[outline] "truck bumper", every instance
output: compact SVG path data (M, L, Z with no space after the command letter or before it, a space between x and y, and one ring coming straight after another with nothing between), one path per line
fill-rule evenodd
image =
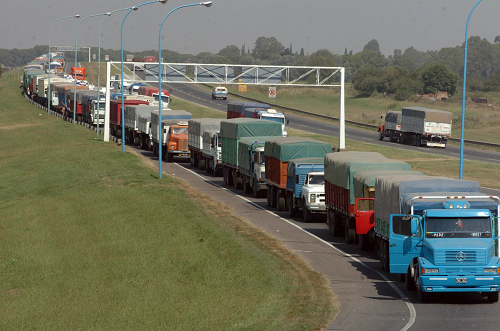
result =
M312 204L305 207L311 212L314 213L326 213L326 205L324 204Z
M189 158L190 156L190 151L174 151L170 150L169 149L168 154L172 154L173 156L185 158ZM166 146L161 147L164 148L166 148Z
M500 290L500 276L496 275L457 276L438 276L440 275L425 276L419 275L423 292L495 292Z

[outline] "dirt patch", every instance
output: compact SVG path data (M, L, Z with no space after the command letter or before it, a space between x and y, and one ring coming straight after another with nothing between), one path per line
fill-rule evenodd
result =
M13 130L26 127L30 127L43 125L43 123L35 123L31 124L22 124L6 126L0 126L0 130Z

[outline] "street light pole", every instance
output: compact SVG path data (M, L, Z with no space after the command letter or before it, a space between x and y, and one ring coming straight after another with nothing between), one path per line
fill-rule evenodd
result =
M102 26L105 20L114 13L120 11L131 9L131 7L126 7L128 8L117 9L107 13L106 14L100 25L99 31L98 44L98 74L97 95L97 102L98 106L96 111L97 111L96 131L97 131L96 137L98 138L99 136L99 124L100 118L99 114L100 104L100 67L101 69L100 50L101 46L100 45L100 39ZM96 117L96 115L94 115L94 120Z
M167 3L168 0L156 0L144 3L135 6L130 9L125 16L122 22L121 29L121 86L120 84L121 92L121 101L122 99L121 108L121 117L122 149L122 153L125 153L125 136L124 115L124 92L123 85L124 81L123 76L124 76L123 63L124 63L123 58L123 26L125 21L128 16L133 10L137 10L139 7L150 4L159 2L163 4Z
M101 13L99 14L95 14L87 16L80 20L79 24L77 25L75 37L75 62L74 69L75 67L74 78L74 101L73 106L74 104L73 115L73 124L76 124L76 114L77 110L76 99L76 83L77 55L77 42L78 28L81 23L86 19L92 17L106 15L109 13Z
M67 16L56 19L51 25L49 31L49 61L48 80L48 106L47 111L49 116L50 115L51 103L52 96L51 95L50 81L51 71L51 66L50 68L51 60L51 31L52 27L57 21L68 18L78 18L81 16L77 14L78 15Z
M479 0L473 7L469 14L466 24L465 36L464 53L464 61L463 84L462 108L461 128L461 132L460 155L460 160L459 179L462 180L463 178L463 164L464 142L464 134L465 112L466 86L466 81L467 59L467 45L468 27L470 18L476 6L483 0Z
M212 4L212 0L208 2L204 2L185 5L180 6L173 9L165 16L160 26L159 33L159 54L158 58L159 64L159 92L158 90L159 96L159 119L158 128L159 162L159 179L163 178L162 177L162 142L163 138L162 123L162 85L161 87L162 79L162 75L161 68L162 64L161 57L161 33L163 25L167 17L173 12L177 10L182 8L201 5L209 8Z

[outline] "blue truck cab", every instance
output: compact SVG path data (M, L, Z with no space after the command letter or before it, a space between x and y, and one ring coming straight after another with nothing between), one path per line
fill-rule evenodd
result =
M436 193L429 196L408 195L403 198L411 209L410 214L391 214L389 229L389 249L390 273L405 274L406 289L417 290L419 299L423 302L428 301L431 294L437 292L478 292L487 297L489 302L498 302L500 286L500 261L497 243L499 198L478 193L469 193L469 195L457 195L457 193L443 194Z

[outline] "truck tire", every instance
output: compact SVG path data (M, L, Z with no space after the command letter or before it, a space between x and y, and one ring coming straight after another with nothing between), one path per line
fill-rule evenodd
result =
M285 209L286 202L285 199L281 193L280 195L280 190L278 189L276 189L276 206L279 212L280 211L284 211Z
M254 177L252 184L252 194L254 198L258 198L260 194L259 193L261 192L259 192L255 178Z
M488 295L488 301L491 303L495 303L499 301L499 292L497 291L495 292L489 292Z
M244 192L248 194L252 192L252 187L250 186L250 182L248 180L242 179L243 181L243 188Z
M383 242L382 240L380 251L380 261L382 269L389 272L390 270L389 254L388 249L388 244L386 240L384 240Z
M359 234L358 237L358 244L361 251L368 251L370 247L369 238L368 239L368 234Z
M198 163L198 167L200 170L204 170L205 168L205 162L207 162L203 159L199 159Z
M431 294L422 290L422 285L421 285L419 280L419 276L417 275L416 285L417 293L419 300L423 303L425 303L429 301L430 297ZM419 271L420 267L421 266L417 265L417 274Z
M391 129L389 132L389 142L394 142L394 133Z
M272 208L276 208L277 207L276 200L276 189L275 187L271 187L270 199L271 205Z
M347 244L352 244L354 243L354 239L350 233L349 223L349 219L347 218L345 223L344 234L345 240Z
M409 265L405 279L405 285L406 289L412 291L416 290L415 282L414 279L414 275L412 275L412 267L410 266Z
M166 154L167 162L173 162L173 154L169 153Z
M295 217L297 214L297 208L294 206L293 201L293 194L289 194L288 197L288 202L287 200L288 207L288 211L289 217Z
M306 223L310 223L312 220L312 215L310 211L307 208L305 204L305 201L303 201L302 213L304 222Z
M269 186L266 191L267 191L267 206L270 207L271 207L271 189Z

